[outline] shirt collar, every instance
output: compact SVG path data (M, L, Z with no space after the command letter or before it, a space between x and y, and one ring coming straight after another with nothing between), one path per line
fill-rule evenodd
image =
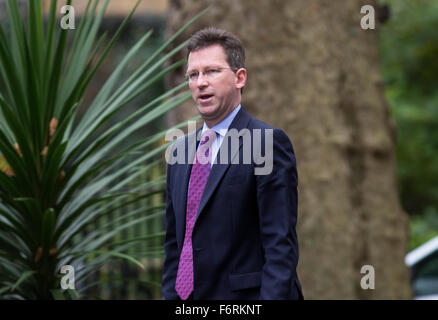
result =
M213 130L218 134L219 134L223 137L225 136L227 132L229 127L237 114L241 108L241 104L240 104L231 112L220 122L211 128ZM205 121L202 129L202 133L210 128L206 125Z

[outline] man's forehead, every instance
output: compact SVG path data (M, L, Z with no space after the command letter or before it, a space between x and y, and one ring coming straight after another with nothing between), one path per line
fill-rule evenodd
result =
M213 45L191 52L188 57L188 69L199 68L203 68L212 66L216 66L226 63L225 51L223 49L220 45Z

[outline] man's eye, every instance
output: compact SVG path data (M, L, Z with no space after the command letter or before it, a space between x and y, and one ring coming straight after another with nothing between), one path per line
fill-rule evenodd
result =
M192 79L194 79L198 77L198 73L197 72L193 72L189 74L189 78Z
M212 69L214 68L206 70L206 74L213 74L219 72L219 70L217 69Z

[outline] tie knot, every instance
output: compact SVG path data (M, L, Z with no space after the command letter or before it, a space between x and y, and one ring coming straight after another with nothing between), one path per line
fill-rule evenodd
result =
M208 129L202 133L201 140L200 144L202 145L208 142L208 141L213 139L216 138L216 132L214 130Z
M217 139L216 133L214 130L208 129L202 133L201 139L199 147L197 151L197 162L198 162L203 165L208 164L206 163L211 163L212 159L212 149L211 151L212 146L215 141L216 137Z

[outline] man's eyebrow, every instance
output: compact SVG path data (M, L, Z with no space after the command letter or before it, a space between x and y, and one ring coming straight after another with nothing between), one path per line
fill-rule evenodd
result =
M191 73L189 72L197 71L197 69L195 68L191 69L187 69L186 73Z
M204 70L212 68L220 68L220 66L218 65L206 65L208 66L204 66L202 69ZM187 73L194 71L198 71L198 69L196 68L192 69L187 69Z

